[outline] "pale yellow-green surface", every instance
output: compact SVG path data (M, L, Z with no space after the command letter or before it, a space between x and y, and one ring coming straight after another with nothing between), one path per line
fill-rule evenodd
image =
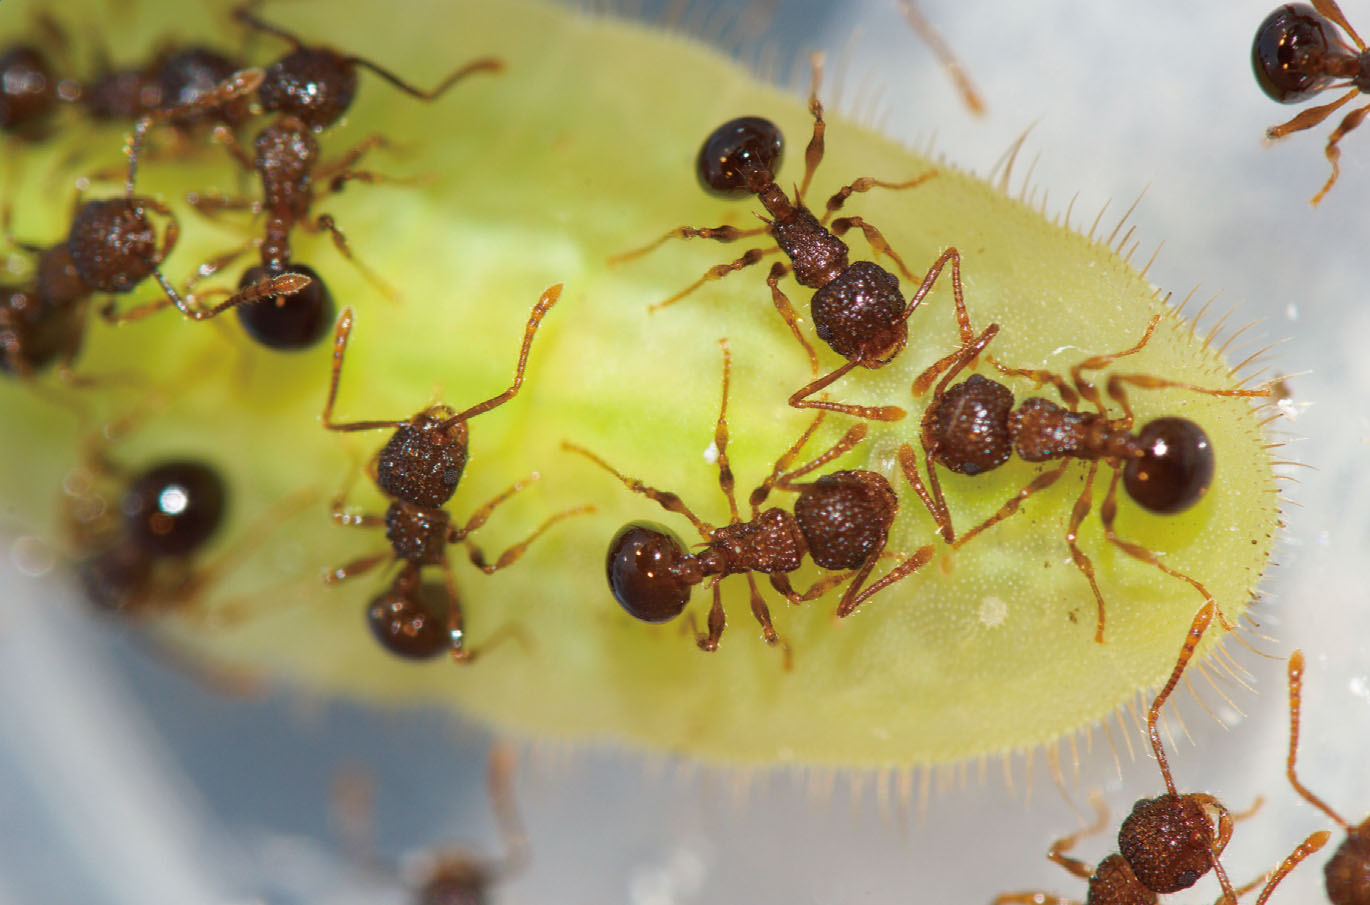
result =
M683 241L612 268L606 259L678 225L754 224L755 202L711 200L696 189L691 164L700 139L722 120L748 112L774 118L790 141L781 184L798 180L811 120L799 99L760 84L711 50L636 26L575 16L553 6L507 3L433 7L418 53L413 32L327 22L323 8L284 6L273 17L326 40L367 33L367 53L427 85L463 58L496 53L509 63L503 76L471 78L435 105L419 105L366 77L350 123L324 137L332 156L377 130L397 146L367 157L366 165L419 183L352 187L326 203L361 258L404 293L398 305L379 295L323 240L301 238L296 249L358 313L338 405L340 418L402 418L438 399L460 409L507 386L527 310L550 283L566 285L534 344L525 391L513 402L472 422L471 464L450 508L460 521L488 497L535 470L543 480L497 511L476 537L488 553L517 541L550 512L592 501L600 511L554 527L517 565L488 578L453 556L474 646L509 625L518 633L472 667L397 662L375 645L361 618L364 605L385 583L381 572L326 590L317 574L384 545L381 533L334 526L325 499L351 483L353 503L370 512L384 507L360 471L385 434L329 434L317 423L329 367L326 347L285 357L250 348L233 320L193 325L170 313L118 329L92 323L79 370L94 375L134 370L171 398L167 409L111 452L132 465L170 454L202 456L225 469L235 508L223 544L255 529L264 506L303 486L317 488L317 500L266 534L263 546L209 595L235 616L218 629L197 618L156 624L216 659L336 692L404 703L438 699L503 727L544 736L610 741L724 761L878 765L930 763L1042 744L1103 717L1169 671L1187 624L1203 601L1193 589L1105 543L1097 514L1080 531L1108 601L1107 644L1094 644L1095 600L1065 548L1065 523L1086 471L1082 465L959 553L947 552L839 624L830 599L794 609L770 594L777 629L793 649L793 670L759 640L741 577L723 583L730 623L717 654L696 651L685 623L645 627L619 611L603 582L603 547L627 519L664 520L691 542L688 525L558 446L565 439L591 448L627 473L680 494L705 520L727 521L715 470L705 458L720 400L720 337L729 337L734 358L730 453L743 497L809 419L783 402L808 376L806 360L771 307L762 266L732 276L653 316L645 309L742 248ZM876 224L916 271L952 244L964 255L967 302L975 326L1000 323L995 354L1008 363L1064 370L1085 356L1132 346L1154 312L1167 312L1150 345L1122 368L1216 387L1232 385L1227 366L1114 254L949 166L920 159L834 114L811 201L862 174L901 180L935 167L936 176L914 191L860 195L848 207ZM1208 587L1235 621L1258 583L1276 529L1277 501L1257 414L1247 402L1176 391L1133 392L1139 420L1176 413L1202 423L1217 448L1217 476L1207 499L1183 517L1155 517L1122 500L1117 527ZM957 340L947 279L910 322L911 343L892 366L836 383L835 398L909 407L910 419L881 427L842 466L881 470L894 480L904 506L889 549L904 552L934 541L932 521L892 465L899 443L915 439L921 407L909 394L910 379ZM93 428L11 381L0 387L8 438L0 462L0 493L19 530L50 525L78 435ZM16 231L34 242L60 237L71 178L118 160L119 134L71 126L71 142L11 157ZM249 234L245 219L211 226L177 201L189 189L238 190L239 174L212 147L188 162L148 161L139 190L160 193L180 210L185 237L165 268L174 280ZM1016 461L980 479L943 474L958 526L973 525L1030 480L1036 469ZM105 414L129 410L137 394L123 387L78 393L79 401ZM144 4L128 33L158 34ZM709 595L701 586L688 612L702 623ZM55 162L77 147L88 155L79 166ZM782 285L804 311L806 292L789 281ZM828 441L848 425L831 418Z

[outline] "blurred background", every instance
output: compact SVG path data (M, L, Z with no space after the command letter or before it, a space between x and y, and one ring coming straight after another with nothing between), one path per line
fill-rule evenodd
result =
M1370 736L1370 618L1360 564L1370 524L1370 365L1363 206L1370 188L1370 126L1345 138L1342 179L1317 210L1307 203L1329 172L1321 150L1332 123L1267 148L1263 130L1294 115L1259 92L1249 70L1250 38L1271 7L1262 0L1150 4L923 0L921 9L959 56L989 108L986 117L972 117L928 47L905 24L894 1L770 2L695 4L686 22L768 59L798 93L807 85L806 50L830 52L829 106L876 120L893 136L966 169L987 174L1026 131L1011 185L1046 193L1047 211L1060 214L1074 197L1074 224L1085 228L1106 203L1105 233L1133 202L1139 262L1164 242L1149 276L1175 294L1219 295L1215 310L1238 306L1229 328L1254 321L1245 348L1280 342L1269 358L1276 373L1293 374L1283 456L1306 463L1286 486L1287 532L1257 614L1276 660L1237 651L1257 690L1207 702L1227 725L1222 727L1190 699L1181 705L1189 732L1171 756L1180 787L1212 791L1237 811L1264 794L1264 810L1240 827L1224 861L1238 883L1272 866L1305 834L1327 823L1291 792L1282 775L1287 732L1283 657L1297 645L1309 655L1301 776L1350 821L1370 810L1370 777L1361 758ZM487 734L439 712L381 712L259 688L217 693L130 636L88 619L42 553L21 539L0 560L0 903L333 903L409 901L402 877L349 859L330 814L339 773L360 770L373 786L374 848L387 863L452 843L495 857L501 849L485 786ZM880 807L868 778L836 777L831 795L815 794L813 776L740 776L609 752L522 749L513 787L533 850L530 867L495 890L496 902L652 905L945 901L986 903L1003 891L1040 888L1083 899L1085 885L1043 859L1051 840L1079 827L1089 790L1102 789L1114 819L1160 786L1139 734L1122 779L1103 735L1058 790L1042 757L1012 759L1010 786L999 763L934 773L926 804L901 818ZM1289 880L1274 901L1322 901L1322 853ZM682 4L632 3L636 15L655 21ZM1108 834L1079 846L1090 862L1115 848ZM1212 901L1217 893L1207 880L1179 900ZM1370 10L1347 0L1347 16L1370 30Z

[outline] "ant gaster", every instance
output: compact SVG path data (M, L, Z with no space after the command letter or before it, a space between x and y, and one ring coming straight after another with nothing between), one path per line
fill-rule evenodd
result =
M805 155L805 173L792 201L774 179L783 146L781 131L772 121L756 116L741 117L721 125L705 139L696 160L697 176L704 189L727 198L755 195L769 215L763 227L745 230L730 226L709 228L679 227L652 244L617 257L617 261L646 253L672 238L701 237L726 242L764 233L776 240L776 249L752 249L730 263L714 266L690 286L652 307L654 311L675 303L704 284L751 265L779 250L787 256L791 264L774 263L767 278L773 303L809 357L813 374L818 372L817 356L800 331L798 315L778 283L791 269L799 285L815 290L810 303L815 332L848 362L795 392L788 401L793 407L831 410L873 420L893 421L904 417L904 411L896 406L868 407L808 399L858 366L874 369L888 364L907 342L907 320L931 290L947 261L953 261L954 279L959 287L959 256L954 248L946 251L926 274L914 295L905 302L896 276L872 261L849 262L849 248L840 237L853 227L859 227L876 253L887 254L907 279L917 281L877 228L858 216L831 219L853 193L877 187L899 190L917 186L933 176L930 172L897 184L862 176L829 197L821 221L802 202L824 153L826 125L817 95L822 61L815 55L809 105L815 123Z
M1302 3L1283 5L1270 14L1259 26L1252 45L1252 63L1257 83L1270 98L1284 104L1300 104L1322 91L1348 89L1339 99L1306 110L1286 122L1267 129L1267 138L1276 139L1320 124L1324 119L1359 95L1370 94L1370 52L1334 0L1313 0L1312 6ZM1324 152L1332 167L1331 175L1311 201L1316 206L1339 178L1340 139L1360 125L1370 110L1370 104L1350 111L1330 135ZM1353 48L1337 33L1338 27L1355 43Z
M1035 396L1015 405L1012 392L1005 385L977 374L951 387L949 383L981 353L1000 329L994 324L969 342L970 325L958 303L964 347L928 367L914 382L914 395L922 395L941 375L922 419L920 440L927 466L927 486L919 476L912 444L904 443L898 451L902 469L949 544L959 548L985 530L1015 513L1027 498L1057 482L1074 460L1089 462L1089 470L1070 517L1066 538L1075 565L1088 580L1097 604L1096 643L1104 640L1105 604L1090 558L1076 544L1079 527L1092 507L1092 487L1101 462L1113 472L1100 512L1106 538L1125 553L1193 586L1210 602L1214 599L1199 582L1163 563L1152 550L1117 536L1113 528L1120 480L1130 498L1149 511L1167 515L1185 511L1202 498L1212 481L1215 465L1211 442L1197 423L1178 417L1158 418L1132 433L1134 417L1125 387L1179 388L1214 396L1268 397L1269 389L1212 389L1144 374L1112 374L1105 385L1108 396L1122 408L1122 417L1110 417L1097 387L1084 376L1145 348L1161 317L1152 318L1138 344L1124 351L1090 357L1072 367L1069 380L1046 370L1008 368L994 362L1002 373L1053 385L1066 406ZM1061 459L1061 464L1038 475L980 524L957 537L935 465L973 477L1005 464L1014 453L1029 463ZM1082 399L1096 407L1096 412L1076 411Z
M795 469L790 466L821 423L823 412L774 464L771 474L750 494L751 518L744 521L736 501L734 479L727 455L728 432L726 417L731 365L729 350L724 343L722 401L714 435L720 486L729 504L730 522L718 528L700 519L675 493L659 490L624 475L587 449L563 441L563 448L586 457L618 478L625 486L688 518L702 538L706 549L693 555L668 528L638 521L624 526L611 541L606 558L607 579L615 599L631 616L648 623L668 622L684 611L694 585L710 578L713 600L707 619L708 633L696 636L700 649L716 651L726 622L719 583L728 575L745 574L750 590L751 610L768 644L781 643L753 574L767 574L772 587L794 605L820 597L849 578L853 579L837 608L837 617L847 617L871 596L929 562L933 547L922 547L865 590L861 588L884 551L899 503L887 480L878 473L861 470L839 471L805 484L796 480L851 450L866 436L866 426L859 423L823 454ZM787 575L801 567L806 553L825 570L849 570L817 579L809 589L798 593ZM798 492L793 514L779 508L760 509L772 489Z
M1300 726L1301 695L1304 658L1301 651L1295 651L1288 662L1288 682L1290 705L1290 742L1286 769L1288 780L1300 796L1327 815L1347 833L1346 838L1324 866L1325 888L1329 901L1335 905L1370 905L1370 815L1358 825L1351 825L1320 798L1314 794L1297 779L1295 768Z
M353 322L353 309L345 307L336 324L331 379L321 419L326 429L343 432L387 429L395 432L373 460L371 474L381 492L391 500L385 515L356 515L344 510L345 494L338 494L331 515L340 526L384 527L391 550L363 557L326 572L323 580L330 585L367 572L388 560L403 563L388 592L372 601L369 616L375 634L392 653L409 658L427 658L448 650L455 661L468 661L476 655L467 646L463 612L447 554L447 546L462 542L472 563L488 575L517 562L529 545L552 525L571 516L592 511L592 507L578 507L553 515L522 541L506 549L492 563L466 538L483 525L494 509L539 476L535 474L480 506L464 525L456 525L443 506L455 492L468 460L468 420L509 402L520 390L531 345L541 320L561 295L560 283L544 292L527 320L513 381L505 391L458 413L443 404L430 407L405 420L334 422L333 414L342 365ZM442 570L447 600L445 633L436 630L421 572L424 566L438 566Z

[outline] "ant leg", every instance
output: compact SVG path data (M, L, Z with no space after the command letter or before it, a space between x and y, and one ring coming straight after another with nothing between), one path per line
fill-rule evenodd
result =
M251 211L254 215L261 212L261 202L243 197L228 196L215 192L202 193L192 192L186 194L185 199L190 206L207 219L216 220L218 211Z
M254 173L257 168L253 155L249 154L239 141L235 133L228 126L220 124L213 128L211 139L216 143L223 147L226 151L242 169L249 173Z
M333 420L333 414L344 356L352 327L354 315L353 309L348 305L340 314L336 323L329 387L321 417L322 424L327 430L344 432L381 429L396 429L405 425L408 421L364 421L345 423L338 423Z
M211 319L227 310L241 305L257 303L269 299L295 294L307 288L312 282L312 278L303 274L287 272L263 279L231 295L229 299L210 308L190 308L188 301L180 301L176 305L186 316L195 321ZM138 313L131 311L122 316L121 320L131 320L150 312ZM216 290L204 295L214 295L227 292L227 290Z
M447 623L450 642L449 654L454 662L460 664L473 661L479 652L465 648L464 614L451 565L446 555L442 555L441 562L444 585L448 600ZM406 570L411 570L417 579L419 571L416 566L406 564Z
M1169 795L1178 797L1172 774L1169 769L1157 726L1161 708L1177 684L1202 637L1208 627L1217 608L1215 604L1209 602L1199 610L1192 622L1174 668L1166 683L1157 695L1148 711L1147 720L1148 731L1155 756Z
M961 348L937 361L922 372L914 381L911 387L911 394L916 397L923 395L940 374L942 375L934 394L935 399L940 398L956 375L971 363L997 334L1000 327L996 324L991 324L981 335ZM946 373L941 374L948 368L952 369Z
M594 505L583 505L565 510L549 517L530 534L520 542L510 547L501 553L494 564L489 564L482 551L468 540L463 542L467 550L470 561L485 574L491 574L516 562L533 542L555 524L580 514L588 514L596 511Z
M810 58L811 68L811 88L808 101L809 109L814 121L810 140L805 151L805 172L801 183L796 190L796 207L801 206L803 198L807 193L813 177L824 156L826 125L823 116L823 106L817 97L823 73L824 61L823 53L813 53Z
M376 290L392 302L398 303L402 297L399 290L380 277L376 272L354 255L344 233L338 228L334 219L330 214L321 214L313 221L313 228L317 231L328 231L336 248Z
M647 311L654 313L672 305L689 295L708 282L719 280L733 272L741 270L758 262L765 256L780 253L781 249L777 246L769 249L751 249L732 262L716 265L710 268L699 278L684 289L662 301L648 306Z
M470 75L479 72L499 73L503 71L505 65L502 59L495 57L484 57L473 60L459 67L448 75L432 91L425 91L409 84L379 65L369 60L355 56L347 57L349 62L364 67L391 84L395 88L409 95L425 102L431 102L439 97L455 84Z
M317 171L316 178L321 182L328 178L350 171L366 154L375 149L389 146L389 141L385 136L379 133L371 133L360 142L345 152L336 160L322 167Z
M1106 412L1096 386L1084 377L1084 372L1088 370L1100 370L1120 358L1135 354L1143 349L1149 342L1162 316L1158 314L1151 319L1142 336L1134 346L1119 352L1092 356L1071 367L1071 380L1078 394L1098 409L1102 415ZM1131 424L1129 411L1127 425Z
M1277 140L1291 133L1307 129L1319 124L1333 112L1361 93L1358 88L1351 88L1345 95L1330 103L1306 109L1284 123L1266 129L1266 137L1270 140Z
M844 435L827 450L803 465L782 474L773 473L773 485L788 490L799 490L797 486L793 484L794 480L822 467L853 449L864 440L868 432L868 426L863 422L852 426ZM821 412L814 426L822 416Z
M1304 658L1301 650L1296 650L1291 656L1288 663L1288 683L1290 707L1290 743L1286 771L1287 776L1295 791L1308 802L1326 814L1349 833L1351 829L1350 825L1319 797L1314 794L1296 778L1295 765L1299 738L1302 691L1302 676L1304 668Z
M1067 459L1054 469L1040 474L1008 500L999 510L977 526L953 541L949 541L955 549L959 549L980 533L1015 513L1023 501L1036 493L1049 487L1058 480L1070 464L1071 460ZM932 478L935 473L929 469L929 474Z
M961 95L964 104L974 116L983 116L987 110L985 104L964 68L940 34L924 16L912 0L899 0L898 5L908 24L936 56Z
M1064 897L1051 895L1041 892L1026 892L1021 892L1002 894L992 900L991 905L1085 905L1079 901Z
M1348 34L1354 41L1358 49L1362 51L1366 50L1366 45L1348 21L1337 3L1333 0L1312 0L1312 4L1316 11L1330 19Z
M841 208L854 192L868 192L871 188L878 187L898 191L916 187L936 176L936 170L931 170L904 182L890 182L867 177L862 177L841 188L827 200L825 214L820 222L826 226L833 214Z
M1108 817L1107 809L1102 799L1096 792L1090 796L1096 813L1096 819L1094 823L1072 834L1060 838L1053 842L1048 851L1047 858L1077 877L1088 880L1095 871L1078 859L1068 856L1064 853L1070 850L1083 838L1101 833L1106 829Z
M1339 146L1341 139L1351 131L1358 127L1370 112L1370 104L1356 109L1347 114L1342 121L1330 134L1325 149L1325 155L1331 165L1332 172L1325 184L1309 202L1316 206L1325 197L1339 177L1341 152Z
M892 248L879 230L859 216L839 218L832 223L832 231L834 235L841 237L854 226L861 229L871 247L876 255L885 254L895 263L905 278L912 282L920 280L907 267L902 258Z
M506 390L451 417L440 425L440 429L445 431L450 427L498 407L516 396L523 382L526 366L532 343L540 324L548 310L557 302L561 295L564 284L557 283L544 291L532 309L527 321L512 383Z
M759 513L759 508L768 496L771 489L776 486L784 472L807 444L826 417L826 413L820 411L797 439L786 451L779 456L773 466L771 473L750 494L749 501L754 519Z
M586 449L564 440L561 445L562 449L582 455L619 479L630 491L644 495L656 502L667 511L678 513L688 518L706 542L710 539L715 530L713 526L705 522L693 513L675 493L660 490L645 484L641 480L625 476L595 454Z
M720 340L723 356L721 405L714 433L714 447L716 453L720 487L729 504L732 525L741 522L740 512L736 501L735 486L735 478L728 459L726 449L729 438L726 415L730 384L731 364L731 355L726 340Z
M761 627L763 640L768 644L772 646L783 643L773 626L769 607L765 602L756 583L754 574L748 572L745 576L749 586L751 612Z
M385 561L393 559L393 553L388 552L358 558L339 567L324 572L322 578L325 584L335 584L370 571Z
M910 298L901 316L906 322L930 292L948 261L951 261L954 304L962 346L971 344L975 336L965 305L960 266L960 256L957 247L948 247L938 258L923 278L919 287ZM994 332L985 331L992 338ZM993 326L993 331L997 332L997 326Z
M386 520L382 515L351 513L347 511L346 504L347 489L338 493L334 498L331 505L330 516L333 521L341 526L354 527L379 527L384 525Z
M1097 608L1097 617L1095 641L1102 644L1104 640L1105 614L1106 606L1102 593L1098 585L1092 561L1079 547L1077 542L1079 528L1092 507L1092 490L1098 467L1098 461L1092 461L1081 492L1073 507L1066 534L1066 541L1076 567L1086 576L1096 600ZM1115 483L1117 475L1115 471Z
M280 27L267 22L257 17L253 11L254 7L260 5L260 0L250 0L240 4L231 11L231 16L240 23L252 29L276 36L292 44L296 50L302 49L305 45L296 35Z
M501 859L486 868L500 877L510 877L522 871L530 861L529 843L514 799L512 778L515 759L514 747L507 742L497 742L491 748L487 781L488 793L505 851Z
M917 472L917 461L916 454L910 444L904 442L898 452L901 467L908 481L935 521L946 543L954 543L955 535L949 511L933 466L932 452L924 442L925 457L929 463L928 470L929 482L933 488L930 494Z
M818 373L818 363L817 356L812 346L803 335L800 328L798 315L785 293L779 288L778 283L791 269L786 265L779 262L773 264L766 281L771 290L774 306L806 353L810 362L812 375L816 377Z
M818 599L824 596L830 591L852 577L853 572L840 572L826 575L816 580L809 588L802 592L795 591L786 573L773 573L769 575L771 586L792 604L796 605Z
M824 400L809 400L808 397L824 389L845 375L862 362L859 358L848 361L830 373L811 382L793 393L788 400L790 406L801 409L808 408L837 412L868 420L891 422L900 420L906 416L905 410L897 406L883 406L875 407L831 402Z
M613 266L636 257L642 256L654 250L673 238L686 239L697 237L728 243L744 238L768 233L770 227L766 225L752 229L745 230L732 226L725 225L711 228L701 228L686 226L677 227L647 245L611 256L608 263Z
M697 645L702 651L712 652L717 650L720 639L726 625L726 615L722 605L721 592L719 585L721 576L714 579L712 586L713 600L707 618L707 634L697 635L696 640Z
M874 552L857 574L845 593L836 611L836 617L843 618L849 616L865 601L886 587L897 582L927 564L933 556L934 548L930 545L923 546L884 576L861 592L861 587L869 575L884 548L883 544L879 551Z
M1112 526L1117 513L1116 488L1120 480L1122 469L1116 466L1100 513L1106 539L1134 558L1152 565L1169 575L1189 584L1204 597L1207 604L1212 606L1222 627L1227 631L1234 631L1236 627L1217 606L1216 601L1211 594L1201 583L1189 576L1163 563L1157 554L1144 546L1118 537Z

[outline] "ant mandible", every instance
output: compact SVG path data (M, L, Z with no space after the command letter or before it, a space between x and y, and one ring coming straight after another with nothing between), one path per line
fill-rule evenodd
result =
M447 554L447 546L464 543L471 563L488 575L517 562L529 545L556 522L594 510L587 505L552 515L525 539L502 552L492 564L467 537L483 525L495 508L539 477L536 473L480 506L464 525L457 526L443 506L454 494L468 461L468 421L513 399L521 387L532 342L543 317L561 295L560 283L544 292L528 318L513 381L505 391L456 414L446 405L434 405L405 420L335 422L333 415L343 361L353 322L353 309L345 307L336 324L330 384L322 415L323 426L332 431L394 430L391 437L374 458L370 472L381 492L391 500L385 515L356 515L344 510L345 491L333 500L332 520L343 526L384 527L391 550L366 556L324 573L324 583L333 584L367 572L388 560L404 563L388 591L370 603L369 619L379 641L394 654L411 659L429 658L447 649L456 662L470 661L477 653L467 648L463 611ZM442 569L447 601L445 631L439 629L429 608L421 571L427 565Z
M1349 89L1333 102L1307 109L1286 122L1267 129L1267 138L1276 139L1317 125L1360 94L1370 94L1370 52L1334 0L1313 0L1312 6L1302 3L1283 5L1270 14L1259 27L1252 44L1252 62L1256 80L1263 92L1275 101L1286 104L1300 103L1325 90ZM1370 104L1350 111L1330 135L1324 152L1332 167L1331 175L1310 202L1317 206L1340 176L1340 140L1359 125L1370 112ZM1349 46L1337 33L1339 27L1355 45Z
M843 470L804 484L796 481L854 448L866 435L866 425L855 425L829 449L797 469L790 467L824 419L822 412L775 464L770 474L750 495L751 518L744 521L736 501L735 481L727 455L728 433L726 417L732 357L723 342L722 401L714 435L720 486L729 505L730 522L718 528L700 519L675 493L660 490L624 475L587 449L565 441L562 448L586 457L619 479L628 488L689 519L705 543L703 552L690 554L680 539L665 526L643 522L628 523L612 538L605 559L610 588L619 605L633 617L648 623L663 623L678 617L688 603L693 586L710 578L713 600L707 619L708 631L695 639L702 650L716 651L726 623L720 584L727 575L744 574L749 585L751 610L768 645L782 644L754 578L757 572L767 575L772 587L794 605L819 598L849 578L853 579L835 612L843 619L873 595L929 562L934 548L924 546L863 591L862 587L884 551L899 502L884 476L865 470ZM787 574L800 568L807 553L821 568L844 571L817 579L808 590L797 592ZM798 492L793 514L776 507L760 509L772 489Z
M673 238L702 237L724 242L768 233L777 242L774 249L752 249L731 263L714 266L688 287L650 308L657 311L678 301L706 283L754 264L770 253L784 252L791 264L774 263L767 278L774 305L808 355L815 379L789 397L790 406L840 412L871 420L892 421L905 417L903 409L893 406L872 407L809 399L856 367L879 368L890 362L907 342L907 320L932 289L943 268L950 260L959 297L960 287L959 256L954 248L942 253L906 303L896 276L872 261L849 262L849 248L840 237L853 227L860 228L876 253L890 256L906 279L919 283L877 228L857 215L831 219L853 193L877 187L899 190L915 187L935 175L932 171L903 182L887 182L864 176L843 187L829 198L821 221L804 205L803 198L824 155L826 126L818 93L822 70L821 57L815 55L809 107L815 123L805 155L805 173L792 201L774 179L783 144L780 128L767 119L751 116L734 119L717 128L703 143L696 160L697 177L707 191L727 198L755 195L770 216L762 227L746 230L728 226L709 228L679 227L651 244L616 257L618 261L644 254ZM848 363L819 378L816 353L800 331L798 315L778 283L791 269L799 285L815 290L810 303L815 332Z
M1351 825L1320 798L1314 794L1297 779L1295 767L1299 736L1304 658L1301 651L1295 650L1288 663L1288 683L1290 706L1290 740L1286 771L1288 780L1299 795L1327 815L1345 831L1347 836L1324 867L1325 888L1329 900L1335 905L1367 905L1370 901L1370 815L1359 825Z
M1077 546L1078 529L1092 507L1093 483L1101 462L1113 472L1100 512L1106 538L1125 553L1193 586L1210 603L1214 599L1201 583L1162 562L1158 555L1142 545L1118 537L1113 528L1120 481L1129 496L1150 513L1179 514L1199 502L1212 482L1215 464L1211 443L1201 427L1186 418L1166 417L1153 420L1133 434L1134 416L1125 387L1184 389L1213 396L1268 397L1270 389L1213 389L1145 374L1112 374L1106 384L1107 395L1123 409L1122 417L1110 417L1097 387L1084 376L1145 348L1162 316L1152 318L1139 342L1127 350L1087 358L1071 368L1069 380L1047 370L1009 368L993 362L1002 373L1053 385L1066 406L1038 397L1027 398L1015 407L1013 393L1003 384L977 374L951 387L949 383L983 351L1000 330L996 323L924 371L913 383L913 395L921 395L938 379L922 420L920 441L927 464L927 484L919 477L913 445L904 443L898 453L905 476L938 525L945 541L957 549L985 530L1014 514L1028 497L1056 483L1073 461L1089 462L1089 470L1070 517L1066 537L1074 564L1088 580L1097 604L1096 643L1104 640L1105 604L1090 558ZM980 524L957 537L935 465L969 476L981 475L1007 462L1014 453L1029 463L1061 459L1058 466L1038 475ZM1081 399L1095 406L1096 412L1077 412ZM970 322L962 320L963 336Z

